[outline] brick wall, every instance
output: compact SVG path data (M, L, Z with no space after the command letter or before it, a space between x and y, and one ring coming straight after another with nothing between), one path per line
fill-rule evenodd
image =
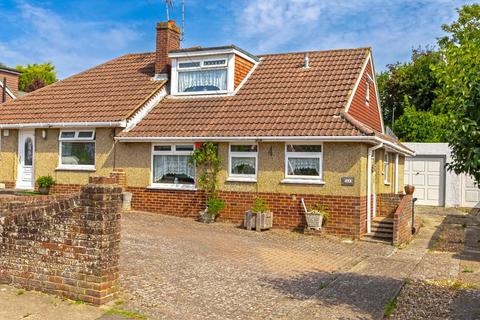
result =
M404 195L401 201L394 214L393 235L393 245L400 245L407 242L411 239L412 235L412 208L413 204L412 199L412 195Z
M12 284L17 287L36 290L90 303L101 304L107 302L115 297L118 290L118 269L120 229L121 188L117 185L113 185L114 179L103 179L91 177L90 184L81 188L81 193L60 199L54 197L49 203L19 211L8 212L0 220L0 283Z
M0 70L0 81L3 83L4 78L6 78L7 88L16 96L18 96L18 89L19 75L6 71ZM2 92L3 89L0 85L0 103L3 101L1 101L3 93ZM6 97L6 101L8 101L12 100L12 99L7 92Z
M393 218L394 214L402 199L404 195L402 194L388 193L376 194L376 207L377 216L382 217L388 217Z
M339 236L357 238L366 232L366 199L362 197L330 196L299 194L293 195L274 193L259 193L258 195L266 200L274 216L273 223L275 228L294 229L303 229L306 223L303 209L301 205L301 198L304 198L307 206L312 206L317 202L327 205L331 214L331 218L326 227L325 232ZM132 204L133 209L183 217L197 217L200 210L205 208L205 199L202 191L170 190L151 190L143 188L136 188L128 187L126 190L133 193ZM234 192L220 191L219 196L226 201L227 205L220 215L218 220L239 223L243 221L244 214L253 204L257 194L250 192Z

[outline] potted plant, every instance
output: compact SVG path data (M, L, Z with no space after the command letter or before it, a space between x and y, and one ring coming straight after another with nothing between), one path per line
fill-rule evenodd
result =
M206 209L200 212L200 218L199 220L204 223L211 223L215 221L221 210L225 209L225 203L222 199L216 198L211 198L207 201L207 205Z
M273 213L269 209L266 201L260 197L256 197L254 205L251 210L249 210L245 213L244 222L244 228L250 230L254 228L259 231L272 228L273 222Z
M40 176L37 180L38 188L38 192L43 195L48 195L50 191L50 188L55 182L52 176L48 175L49 176Z
M308 210L305 214L308 229L318 230L322 228L323 225L327 222L330 217L330 213L328 212L327 207L318 203L314 205L314 207Z
M220 213L221 210L225 208L226 205L224 201L218 197L217 186L217 177L220 170L220 166L221 162L218 155L217 145L210 142L199 144L197 144L190 160L199 170L200 174L198 180L199 187L205 191L206 199L206 208L199 212L199 221L206 223L214 222Z

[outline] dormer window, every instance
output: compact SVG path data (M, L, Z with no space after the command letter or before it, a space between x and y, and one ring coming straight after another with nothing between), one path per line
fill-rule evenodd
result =
M182 62L181 59L178 63L178 93L210 92L215 93L222 93L227 91L227 58L222 58L220 59L208 59L196 61L186 61Z
M184 49L173 50L169 52L168 56L171 60L171 84L170 89L172 96L220 95L232 95L248 77L249 73L253 72L254 68L260 60L255 56L235 46L224 46L207 48L196 47Z

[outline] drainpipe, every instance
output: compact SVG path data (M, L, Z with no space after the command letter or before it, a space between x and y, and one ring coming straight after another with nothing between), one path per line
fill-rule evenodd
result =
M372 190L371 190L372 168L372 155L374 151L378 149L383 147L383 143L374 146L368 149L367 170L367 233L371 233L371 209L372 211L371 204L371 194Z
M418 199L417 198L413 198L412 201L412 230L411 230L413 235L414 234L416 233L415 222L415 207L414 209L415 203Z

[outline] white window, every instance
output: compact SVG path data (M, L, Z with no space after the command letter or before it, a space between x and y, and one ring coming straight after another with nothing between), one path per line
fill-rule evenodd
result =
M60 150L59 169L84 170L95 170L95 151L96 147L95 142L95 130L61 130L59 136L59 148Z
M285 161L285 174L286 178L283 182L290 182L297 183L295 182L318 183L323 183L322 178L323 178L322 149L322 144L286 144Z
M191 162L191 157L194 150L194 144L164 144L160 145L152 145L152 187L165 188L174 188L195 189L195 164Z
M385 151L384 158L384 182L385 184L389 184L389 156L388 152Z
M195 61L185 61L179 60L177 68L178 75L177 92L180 93L223 93L227 91L227 82L228 74L227 57L224 58L206 59Z
M258 160L258 146L255 144L231 144L229 151L229 181L256 181L257 174Z

